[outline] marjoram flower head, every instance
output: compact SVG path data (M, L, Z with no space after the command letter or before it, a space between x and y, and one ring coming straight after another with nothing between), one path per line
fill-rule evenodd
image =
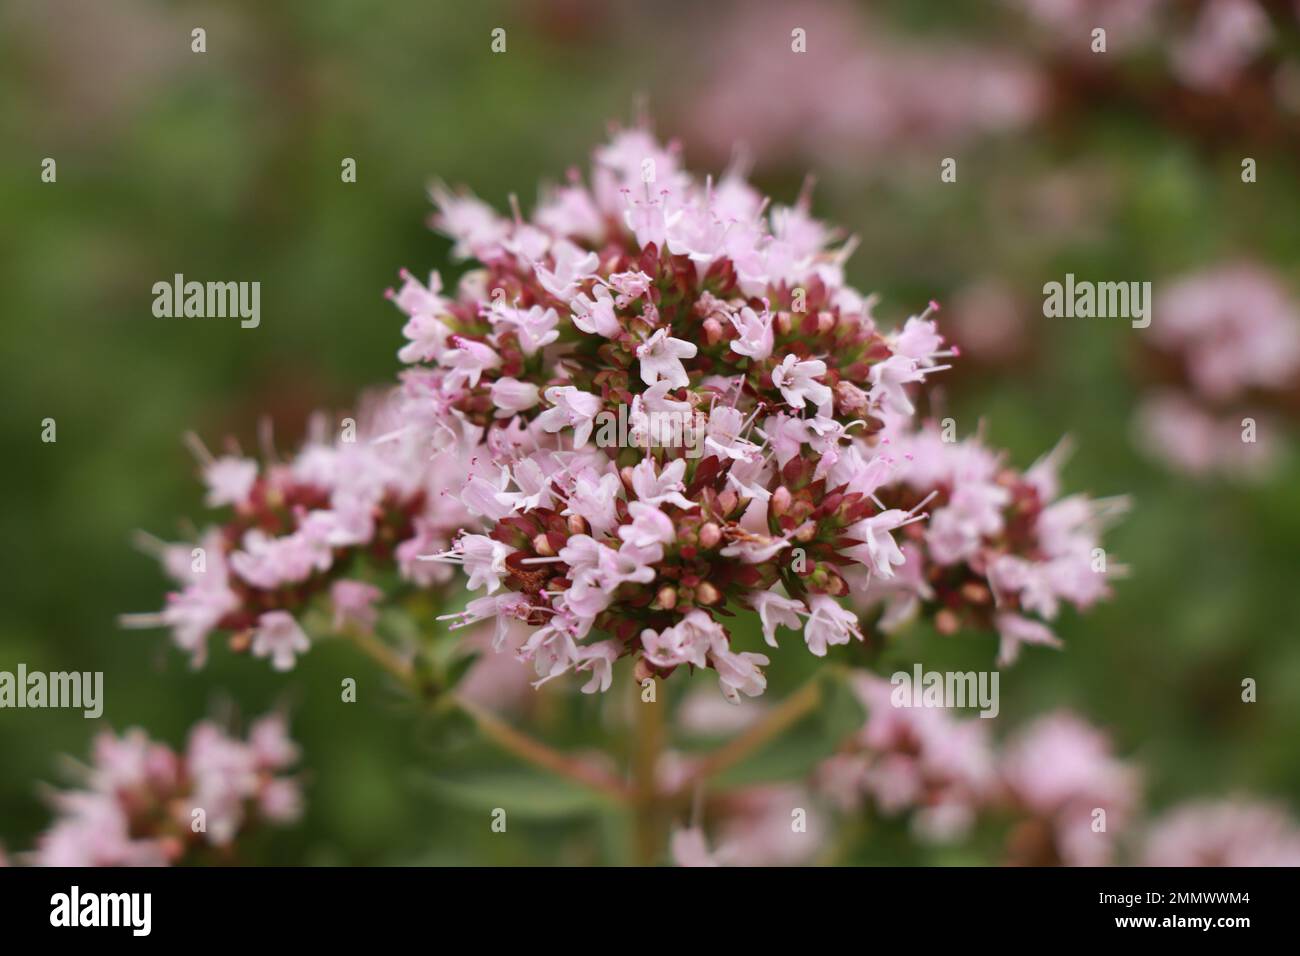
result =
M514 653L534 668L538 684L574 671L585 675L584 692L608 690L615 662L630 656L639 682L685 667L712 669L727 700L764 693L766 654L733 646L733 623L749 615L773 648L781 628L800 634L814 656L925 614L944 634L972 628L1000 634L999 663L1011 663L1023 644L1059 645L1049 625L1064 604L1083 609L1105 596L1120 566L1107 562L1099 535L1124 503L1059 495L1059 449L1022 474L976 436L960 441L917 413L927 381L959 354L937 330L935 302L894 329L877 324L871 297L845 283L844 267L855 241L812 217L807 189L789 207L765 199L734 169L700 182L683 168L678 150L639 127L618 131L595 152L591 173L547 190L531 219L501 215L472 195L435 185L433 225L453 239L453 255L476 262L449 291L436 271L424 284L407 271L388 296L406 316L400 385L372 398L332 437L323 417L293 460L247 458L235 448L217 457L194 439L210 505L224 514L195 544L147 541L180 586L160 613L126 617L131 626L166 626L200 666L212 633L286 671L311 647L311 628L369 632L383 608L422 588L447 587L459 565L474 597L449 619L452 628L492 621L500 650L512 621L529 631Z
M53 792L50 798L57 820L38 839L29 861L38 866L161 866L232 858L237 839L258 825L285 825L295 822L303 812L300 782L288 772L300 755L282 716L273 712L253 722L242 741L211 720L194 725L183 753L151 739L138 727L119 735L107 731L96 736L90 766L80 767L81 789Z
M854 243L811 215L807 190L790 206L770 203L734 170L701 181L684 170L679 152L641 127L618 131L595 153L591 173L546 191L532 218L502 216L474 196L436 185L434 226L454 240L454 254L477 262L448 293L436 272L424 284L408 273L390 297L406 315L403 383L394 415L406 437L468 457L467 479L451 493L475 523L425 559L464 567L473 598L452 625L514 617L533 629L517 653L534 666L539 684L573 671L588 675L584 691L607 690L616 660L632 656L637 678L665 677L678 667L712 668L727 699L764 693L766 655L734 646L729 622L757 614L766 642L775 646L779 628L800 632L812 654L863 638L870 625L854 610L884 602L887 627L922 609L946 632L970 625L998 631L1005 663L1025 644L1058 644L1047 624L1065 603L1084 608L1106 594L1110 575L1098 536L1118 505L1059 495L1055 454L1022 475L977 440L951 441L916 416L924 385L956 355L937 330L934 303L893 330L876 324L871 298L847 285L843 270Z

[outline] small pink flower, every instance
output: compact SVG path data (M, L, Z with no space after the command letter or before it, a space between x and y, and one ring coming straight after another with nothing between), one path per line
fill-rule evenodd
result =
M377 587L368 583L354 580L340 579L331 585L331 601L334 612L333 625L335 629L341 631L350 626L354 626L364 632L371 632L379 614L374 606L383 596L383 592Z
M808 648L815 656L824 657L830 645L847 644L853 637L862 642L864 637L860 629L857 615L826 595L814 595L809 600L810 614L804 626L804 635Z
M539 265L535 266L536 275L543 288L558 300L568 301L577 289L578 284L595 276L600 257L595 253L587 251L567 240L559 240L551 250L555 262L552 270Z
M621 487L619 475L609 472L596 480L589 474L578 475L569 493L566 506L562 513L583 518L589 525L594 535L610 534L618 524L617 495Z
M844 554L854 558L887 580L894 575L894 567L905 564L905 557L892 536L892 532L910 522L911 516L906 512L896 509L891 509L862 520L847 530L851 538L862 541L862 545L845 549Z
M995 622L1000 638L997 667L1008 666L1016 661L1021 646L1027 644L1054 647L1061 647L1061 641L1045 624L1017 614L1003 613L995 616Z
M658 667L670 668L690 663L697 667L705 667L715 634L720 630L708 615L700 611L692 611L679 624L659 632L648 629L642 630L641 639L645 658Z
M632 483L634 491L641 502L648 505L672 504L685 510L693 510L699 505L687 499L681 494L685 487L683 481L687 460L680 458L667 463L657 475L654 458L648 457L632 468Z
M632 522L621 526L618 531L619 536L627 546L641 550L653 549L660 545L669 544L675 540L675 527L673 521L656 506L639 501L628 504L628 510L632 517Z
M764 639L769 646L776 647L775 632L779 625L791 630L798 631L803 627L800 615L808 611L802 602L778 594L770 590L756 592L750 599L751 606L759 613Z
M433 187L431 194L439 209L435 222L439 229L454 239L453 254L459 258L478 257L489 253L509 234L510 224L498 215L490 206L474 196L453 193L440 184Z
M552 386L545 390L545 398L554 405L537 417L536 422L545 432L556 433L567 427L574 428L574 447L580 448L586 445L594 426L594 419L603 406L599 396L583 392L573 386Z
M870 399L886 409L897 414L908 416L912 415L915 409L906 391L906 386L923 380L924 374L919 363L913 359L899 353L872 366L870 373L872 387L869 392Z
M291 613L276 610L264 613L258 619L258 624L253 636L252 653L257 657L270 657L274 670L287 671L294 667L296 655L307 651L310 647L310 641Z
M491 398L497 409L495 414L498 418L509 417L532 408L537 405L540 399L539 386L510 377L502 377L493 382L491 389Z
M525 356L533 356L542 348L556 341L560 335L557 328L559 317L555 309L535 305L527 310L506 306L499 306L489 311L489 318L497 328L513 331ZM484 368L498 367L484 352L480 360Z
M483 343L457 336L451 340L454 347L443 352L438 359L439 364L449 369L448 382L451 386L467 385L472 387L477 385L484 371L498 368L501 363L500 357L494 349Z
M640 271L637 270L612 274L609 278L609 283L619 295L616 305L620 308L625 308L632 302L644 296L649 290L653 283L651 277Z
M608 290L603 286L597 285L593 290L591 296L580 294L570 300L573 324L583 332L612 339L622 331L623 327L615 311L616 304Z
M450 551L433 555L421 556L426 560L445 561L463 566L469 577L467 587L472 591L486 586L487 593L492 595L500 586L500 579L506 572L505 560L511 550L503 543L483 535L467 534L457 539Z
M739 337L730 343L731 350L757 361L762 361L772 354L774 339L771 314L765 311L761 316L748 307L743 307L738 314L730 316L730 320Z
M598 692L605 693L612 684L612 666L619 656L622 646L620 642L609 640L587 645L579 645L576 650L576 671L591 671L592 677L581 689L582 693L589 694Z
M224 456L210 462L204 469L203 477L208 487L208 493L204 503L209 507L220 507L226 505L239 506L245 502L256 481L259 469L256 461L230 456Z
M827 369L826 363L820 360L799 361L794 355L787 354L779 365L772 370L772 380L786 401L794 408L799 409L810 403L816 408L820 408L830 401L832 396L830 388L816 379L826 373Z
M750 652L733 652L726 636L720 627L713 632L708 660L718 673L719 685L724 697L732 703L739 703L741 693L753 698L762 695L766 688L766 678L759 668L770 663L769 658L762 654Z
M697 353L697 346L692 343L670 337L667 329L660 328L636 349L636 355L640 362L640 377L646 385L653 386L662 379L667 381L671 388L687 386L690 381L681 360L685 358L693 358Z

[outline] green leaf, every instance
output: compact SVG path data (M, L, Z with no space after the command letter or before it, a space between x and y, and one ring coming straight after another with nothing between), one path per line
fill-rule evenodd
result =
M465 809L490 811L498 807L505 809L508 816L526 819L555 819L589 815L608 807L608 800L597 794L559 779L521 771L494 771L471 774L458 774L454 777L431 774L419 774L416 779L417 785L430 791L439 800Z

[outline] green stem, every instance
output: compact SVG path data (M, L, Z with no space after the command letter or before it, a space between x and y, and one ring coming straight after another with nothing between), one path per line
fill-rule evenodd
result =
M744 732L702 759L677 792L679 796L689 794L701 783L744 760L795 724L817 707L822 700L821 681L823 675L819 674L808 681L798 690Z
M625 784L601 768L560 752L516 729L488 710L453 694L451 699L458 708L472 719L481 733L501 748L535 766L549 771L621 802L632 800L633 795Z
M634 748L632 758L634 837L634 862L640 866L653 866L658 862L662 851L663 837L664 807L659 794L656 775L666 736L664 718L666 703L659 697L664 693L665 683L655 679L655 700L643 701L641 684L634 681L631 688L634 694Z
M532 765L556 774L621 802L629 802L632 796L628 786L601 768L565 754L521 732L488 710L457 695L434 699L448 702L471 719L481 734L502 749ZM420 697L413 664L375 636L352 629L347 635L362 652L403 684L413 696Z
M641 701L641 685L633 681L634 733L630 785L601 768L565 754L520 731L484 707L453 694L437 699L460 710L472 720L481 734L502 749L528 763L596 791L632 808L634 859L637 865L650 866L658 862L662 854L667 810L689 796L711 778L746 759L813 711L822 702L821 672L747 730L702 759L680 787L670 795L658 792L656 771L666 740L664 682L656 681L656 701ZM412 663L376 637L354 631L347 635L359 649L399 681L416 697L420 696Z

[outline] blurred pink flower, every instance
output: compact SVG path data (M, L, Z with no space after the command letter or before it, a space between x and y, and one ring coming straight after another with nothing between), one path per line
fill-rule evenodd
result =
M518 619L506 619L504 632L498 641L495 634L497 622L477 626L465 636L466 649L482 654L457 685L458 697L500 712L515 712L525 710L538 701L532 685L533 672L529 666L518 658L517 652L532 631Z
M709 815L718 819L712 826L715 847L711 852L703 829L696 827L676 830L670 841L670 853L678 866L796 866L811 863L822 848L828 835L823 817L816 811L810 792L796 785L773 784L751 787L727 793L710 801Z
M298 780L283 774L299 757L299 749L289 738L284 718L274 713L253 723L246 742L230 736L210 721L194 726L183 755L149 739L143 730L132 729L119 736L105 731L94 742L91 766L84 771L86 789L58 792L50 799L58 816L50 828L38 837L29 861L39 866L163 866L182 861L191 852L203 846L227 847L257 819L279 824L294 822L301 815L301 796Z
M334 612L333 627L337 630L342 630L347 627L354 626L365 632L371 631L379 615L374 605L384 596L379 588L365 582L346 579L340 579L331 585L331 600Z
M1174 43L1171 54L1173 70L1189 86L1205 90L1219 90L1231 84L1243 68L1251 62L1270 39L1272 31L1267 13L1253 0L1210 0L1200 10L1191 32Z
M1108 736L1068 712L1060 712L1037 719L1009 742L998 764L1002 783L1013 806L1049 829L1057 859L1069 866L1104 865L1112 860L1116 833L1128 823L1139 800L1139 774L1134 767L1113 757Z
M886 817L909 812L913 830L924 839L944 842L962 837L972 824L995 784L993 756L985 725L978 719L959 720L940 708L895 707L891 698L894 688L888 680L862 671L854 676L852 687L868 715L852 746L823 762L817 772L818 788L845 809L856 807L865 797Z
M694 104L687 120L692 139L719 155L726 155L739 143L768 162L812 160L823 165L841 165L866 151L879 151L911 144L960 141L978 135L1017 128L1033 119L1042 107L1043 93L1037 71L1015 53L952 44L908 45L864 21L852 5L836 2L804 3L796 9L768 2L737 4L712 34L717 39L708 47L710 76L696 87ZM792 32L796 27L806 31L807 53L792 52Z
M988 363L998 363L1010 360L1025 352L1028 315L1023 305L1005 282L991 277L965 286L956 293L946 313L950 317L953 341L960 347L963 357Z
M1300 373L1300 307L1274 274L1253 263L1235 263L1212 268L1174 280L1158 291L1149 336L1154 347L1181 360L1196 394L1213 403L1237 398L1250 389L1281 389L1295 384Z
M1177 391L1165 390L1144 399L1135 417L1134 440L1138 447L1171 468L1195 477L1219 476L1234 479L1258 479L1266 477L1273 471L1277 456L1276 442L1271 438L1276 426L1271 418L1261 416L1256 421L1253 441L1243 441L1245 430L1240 417L1216 417Z
M1157 34L1161 14L1168 4L1168 0L1007 0L1008 5L1017 8L1033 23L1052 45L1075 57L1091 56L1092 30L1100 28L1107 30L1107 50L1122 50L1145 43Z
M1275 275L1257 264L1242 262L1218 266L1177 279L1157 295L1148 340L1166 364L1171 364L1186 386L1164 388L1145 397L1134 420L1134 439L1140 448L1175 469L1197 477L1218 476L1236 479L1266 478L1277 457L1278 420L1269 407L1287 401L1300 385L1300 306Z
M1146 837L1142 861L1147 866L1222 866L1227 867L1300 866L1300 828L1282 806L1240 798L1198 802L1175 808L1156 821Z
M696 685L688 692L675 714L679 726L689 733L701 736L723 736L738 733L753 724L769 710L768 705L757 699L745 698L734 704L715 693L707 690L702 686Z

